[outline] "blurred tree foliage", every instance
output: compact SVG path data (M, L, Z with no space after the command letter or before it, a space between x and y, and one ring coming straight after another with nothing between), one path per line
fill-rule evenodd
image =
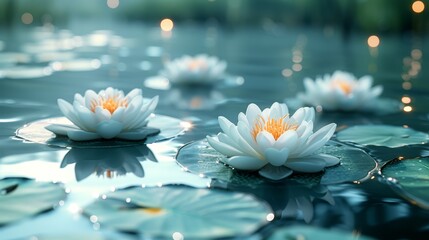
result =
M334 27L339 28L346 32L355 31L385 33L401 33L409 31L424 32L428 30L428 17L427 10L420 14L412 13L411 6L414 0L284 0L152 0L119 0L119 7L114 9L108 9L106 0L91 1L83 0L68 1L64 0L1 0L0 5L0 24L5 25L21 24L20 17L23 13L28 12L34 16L34 24L40 24L48 20L53 21L56 25L66 23L72 18L95 18L99 19L104 17L132 21L158 22L162 18L172 18L175 22L190 21L197 22L214 21L228 27L252 26L262 24L268 21L275 23L281 26L294 27L308 26L313 27Z

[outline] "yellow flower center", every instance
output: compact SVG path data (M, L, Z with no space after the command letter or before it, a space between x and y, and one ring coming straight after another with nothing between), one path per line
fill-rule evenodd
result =
M340 90L341 90L347 95L348 95L352 92L353 86L348 82L340 80L335 80L332 82L332 86L334 87L336 86L340 88Z
M284 119L289 115L286 115L282 117L277 119L270 118L270 116L266 121L261 115L258 119L254 125L251 133L255 141L257 136L260 132L265 131L269 132L274 138L276 140L285 132L289 130L295 130L299 127L298 126L294 124L290 124L286 122L284 122Z
M163 212L165 211L161 208L154 208L148 207L150 208L142 208L142 211L149 214L153 215L157 215L162 213Z
M205 68L206 66L206 64L204 60L198 59L196 60L191 60L188 64L189 71L190 70L196 70L200 68Z
M101 106L102 108L108 110L112 115L114 111L120 107L127 107L128 105L128 103L126 99L117 99L117 97L109 97L106 99L100 97L98 101L93 100L91 104L91 111L94 112L97 106Z

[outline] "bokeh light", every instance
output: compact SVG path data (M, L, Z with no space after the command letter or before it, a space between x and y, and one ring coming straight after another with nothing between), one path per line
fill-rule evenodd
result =
M375 35L370 35L372 36L368 37L368 41L367 39L368 45L369 47L373 47L374 48L379 46L380 42L380 41L379 37Z
M403 111L406 112L410 112L414 109L410 106L404 106Z
M164 31L168 31L166 32L172 31L172 30L174 26L174 24L172 20L167 18L165 19L164 19L160 22L160 26L163 32Z
M425 7L424 3L421 1L415 1L412 5L412 10L416 13L420 13L424 11Z
M33 23L33 15L30 13L27 12L25 13L21 16L21 21L25 24L29 24Z
M118 7L119 5L119 0L107 0L107 6L112 9L114 9Z
M401 103L407 104L411 103L411 98L407 96L403 96L401 100L403 102Z

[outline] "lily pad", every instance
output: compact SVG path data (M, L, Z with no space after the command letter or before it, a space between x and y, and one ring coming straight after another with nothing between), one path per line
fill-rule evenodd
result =
M180 237L185 239L192 238L213 238L220 237L241 236L250 234L268 222L267 217L271 214L271 210L266 203L260 201L249 195L218 190L198 189L182 186L166 186L150 188L133 187L107 194L107 199L99 199L85 208L84 213L93 219L97 219L101 226L123 231L140 233L147 236L171 238Z
M382 146L393 148L398 147L415 144L428 143L429 135L423 132L416 131L412 129L397 126L385 125L358 125L356 126L350 127L337 133L337 139L344 142L350 142L365 146L369 145Z
M393 161L388 164L382 169L382 173L389 182L391 186L401 194L412 202L429 209L429 194L428 190L429 186L429 156L424 158L418 158L402 160L397 160Z
M321 239L338 240L367 240L374 239L369 237L354 233L355 232L349 232L337 230L319 228L319 227L308 226L304 226L296 225L298 226L284 227L279 229L274 232L267 240L281 240L294 239L317 240Z
M51 124L68 124L70 123L68 119L64 117L43 119L25 125L16 130L16 136L23 139L31 142L44 144L61 147L91 148L110 147L115 147L132 146L157 142L169 139L183 133L186 129L186 124L179 119L162 115L156 115L149 120L148 127L160 129L160 133L156 135L148 137L145 141L129 141L117 139L107 140L102 140L86 141L82 142L69 140L67 137L57 136L53 133L45 129L45 127Z
M0 225L2 225L23 219L51 209L57 205L61 200L65 199L66 195L64 189L57 184L42 182L37 182L33 180L22 178L7 178L0 180Z
M205 140L200 140L186 145L180 149L176 157L176 161L186 170L199 175L226 182L230 185L245 185L252 186L256 184L272 184L272 181L259 176L256 172L237 170L225 165L221 160L226 157L212 148ZM365 179L377 166L377 162L362 150L332 143L321 148L319 152L340 158L340 164L332 167L326 168L324 172L320 173L310 174L295 173L288 178L303 183L312 183L333 184L346 182L361 181Z

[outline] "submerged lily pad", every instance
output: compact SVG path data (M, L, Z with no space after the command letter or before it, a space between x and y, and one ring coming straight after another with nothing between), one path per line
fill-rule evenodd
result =
M411 201L420 205L426 208L429 208L429 156L424 158L418 158L402 160L397 160L392 162L388 164L382 169L382 173L385 177L398 192Z
M212 148L205 140L200 140L186 145L180 149L176 157L176 161L185 169L193 173L226 182L231 185L247 185L251 186L257 184L271 184L271 181L259 176L256 172L237 170L225 165L221 160L226 157ZM326 168L324 172L312 174L296 173L289 177L299 182L331 184L347 182L360 181L366 178L370 172L374 170L377 166L376 161L362 150L341 145L335 144L330 144L321 148L319 152L340 158L340 164L335 166Z
M154 117L149 119L148 127L160 129L160 133L156 135L148 137L146 140L140 141L129 141L117 139L107 140L99 140L79 142L80 141L72 141L63 136L57 136L53 133L45 129L45 127L51 124L70 124L68 119L64 117L43 119L24 125L16 131L16 136L25 140L32 142L56 146L63 147L77 147L81 148L102 147L132 146L157 142L169 139L183 133L186 129L186 124L179 119L162 115L155 115Z
M217 190L198 189L182 186L163 186L165 187L144 188L138 187L128 188L107 194L107 199L99 199L85 208L83 213L97 219L101 226L123 231L140 233L147 236L171 238L180 237L186 239L191 238L210 238L249 235L267 222L267 217L272 211L265 202L260 202L250 195Z
M57 184L42 182L37 182L33 180L22 178L8 178L0 180L0 225L2 225L23 219L51 209L58 204L61 200L65 199L66 195L64 189Z
M319 227L308 226L304 226L296 225L298 226L284 227L279 229L274 232L267 240L281 240L294 239L317 240L321 239L338 240L367 240L374 239L369 237L363 236L354 232L349 232L337 230L319 228Z
M415 144L420 144L425 143L429 140L429 135L423 132L416 131L412 129L397 126L383 125L360 125L356 126L350 127L337 133L337 139L344 142L350 142L365 146L368 145L383 146L392 148Z

